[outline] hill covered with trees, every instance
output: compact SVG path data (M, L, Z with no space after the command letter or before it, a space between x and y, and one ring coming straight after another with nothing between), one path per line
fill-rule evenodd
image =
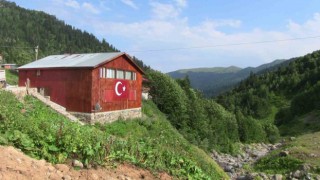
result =
M259 122L274 121L274 123L280 127L281 132L283 135L303 133L307 131L320 131L318 111L320 110L320 80L320 51L316 51L304 56L292 59L287 66L283 66L276 70L263 73L264 74L251 74L248 79L241 82L235 89L217 97L217 102L224 106L229 111L245 118L252 118Z
M238 143L265 142L276 142L279 137L278 129L272 122L264 123L260 123L254 119L249 117L245 117L226 110L225 108L212 99L207 99L203 97L201 93L191 88L189 78L174 80L169 76L156 71L149 71L147 74L150 81L150 93L153 98L153 100L160 110L165 113L173 126L178 129L181 134L192 143L210 152L213 149L222 152L234 154L238 153Z
M94 35L71 26L53 16L40 11L28 10L18 6L14 3L4 0L0 0L0 52L5 60L5 63L14 63L21 65L28 63L35 60L35 47L39 46L39 58L54 54L77 53L113 52L118 51L114 46L108 43L105 39L99 40ZM133 58L142 68L146 67L143 62L134 57Z
M271 70L276 68L281 65L285 65L288 63L284 60L275 60L275 61L255 67L240 68L235 66L225 67L202 68L184 69L171 72L168 73L170 76L176 79L188 77L190 81L192 87L200 91L207 97L216 96L231 89L235 86L241 81L245 79L249 76L251 72L256 73L266 70Z

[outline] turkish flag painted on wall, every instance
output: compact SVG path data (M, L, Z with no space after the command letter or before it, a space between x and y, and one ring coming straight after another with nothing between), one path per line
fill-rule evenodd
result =
M128 81L124 80L116 80L113 87L114 95L113 93L114 100L123 99L128 99L129 95L129 90L130 92L129 85Z

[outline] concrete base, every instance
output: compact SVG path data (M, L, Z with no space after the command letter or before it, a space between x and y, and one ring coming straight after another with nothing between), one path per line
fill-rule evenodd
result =
M86 113L72 112L68 112L70 113L77 117L77 118L83 122L93 124L98 122L99 123L110 123L119 119L127 119L140 118L142 115L141 108L132 108L134 109L129 109L113 111L106 112Z

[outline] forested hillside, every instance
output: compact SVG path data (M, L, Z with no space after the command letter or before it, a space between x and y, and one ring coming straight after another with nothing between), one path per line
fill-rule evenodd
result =
M233 112L229 112L223 107L211 99L206 99L197 91L191 88L189 78L174 80L167 75L154 71L147 72L151 88L150 93L153 98L153 100L160 110L166 114L173 126L177 128L184 137L194 144L210 152L213 149L223 152L234 154L238 153L238 143L241 142L247 143L254 142L275 142L279 137L278 129L271 123L260 123L252 118L246 118L237 113L235 116Z
M176 79L179 78L183 78L187 76L190 80L191 86L196 89L200 91L207 97L216 96L231 89L235 86L242 80L243 80L249 76L251 72L258 73L262 71L266 71L271 70L280 66L281 65L285 65L288 63L284 60L276 60L274 61L257 67L253 67L241 68L233 66L227 67L200 68L188 69L184 69L171 72L168 73L170 76Z
M282 131L282 134L296 134L303 133L306 131L313 131L320 130L319 119L317 112L320 108L320 81L320 51L315 51L313 53L291 60L288 66L284 66L275 71L266 72L259 75L251 74L249 78L241 82L238 87L218 97L216 102L218 102L231 112L245 117L246 118L254 118L258 122L275 121ZM299 129L292 129L292 127L298 125ZM308 120L301 121L302 117Z
M34 60L35 60L35 47L39 45L39 53L38 57L41 58L48 55L70 53L80 53L103 52L109 52L120 51L110 44L104 39L101 41L94 36L94 35L71 26L53 16L40 11L28 10L20 7L15 4L4 0L0 0L0 53L4 58L6 63L15 63L19 65L25 64ZM139 59L133 58L142 68L145 65Z

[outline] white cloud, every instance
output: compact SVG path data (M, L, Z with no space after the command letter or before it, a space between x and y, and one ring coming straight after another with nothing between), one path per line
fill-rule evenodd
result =
M134 22L108 21L103 21L99 18L89 21L79 18L77 24L82 23L82 27L93 27L93 33L101 37L106 37L107 41L122 50L141 59L147 64L154 68L165 72L183 68L217 66L226 66L235 65L244 67L247 66L255 66L278 59L289 58L303 55L320 48L319 38L295 41L283 41L271 43L256 43L250 44L250 42L257 42L278 40L291 39L295 38L320 35L320 13L315 13L313 17L302 23L298 23L293 20L289 20L288 23L279 28L281 30L267 30L255 28L250 30L234 31L225 31L226 28L232 29L236 28L240 29L245 23L237 19L205 19L197 24L190 24L188 17L182 16L183 8L187 7L187 2L182 0L171 0L171 3L161 3L151 0L149 4L150 10L149 19ZM184 50L173 50L177 48L181 48ZM77 11L84 7L82 3L81 6ZM159 51L147 51L149 50L161 50Z
M84 9L89 12L95 14L99 14L100 13L99 9L95 7L95 6L90 3L86 2L85 1L82 5L83 9Z
M121 2L130 7L134 9L138 9L138 6L131 0L121 0Z
M152 8L153 18L158 19L162 19L162 20L166 19L170 19L177 18L180 12L179 12L180 10L176 8L173 4L167 4L156 2L151 2L150 4Z
M309 20L302 24L295 23L293 20L290 20L288 25L287 26L288 29L291 34L300 35L307 35L305 34L312 35L319 35L320 25L320 13L315 13L312 19Z
M65 0L67 1L61 0L52 0L53 3L51 7L47 7L49 8L48 12L55 14L58 16L59 16L62 11L64 14L68 14L70 15L75 13L76 12L85 12L93 14L99 14L100 12L99 8L92 4L88 2L86 2L80 3L79 1L75 0ZM72 12L71 10L67 8L71 8ZM68 18L67 16L66 18Z
M293 21L288 22L287 27L284 31L274 31L259 29L253 29L246 32L226 33L218 28L220 27L237 28L241 26L241 21L235 19L217 20L205 20L197 25L191 26L187 18L179 16L179 12L171 5L167 4L153 3L153 18L146 21L131 23L106 22L102 27L110 27L106 30L101 27L96 27L100 33L105 33L106 36L116 36L127 40L126 46L120 48L144 60L148 64L157 69L164 71L169 71L182 68L187 68L203 66L228 66L232 65L245 66L255 66L281 58L289 58L306 54L313 50L319 49L319 39L310 39L307 41L282 41L271 43L249 43L252 42L257 42L289 39L314 35L320 35L320 14L316 13L312 19L300 24ZM146 50L156 50L169 49L161 51L150 52ZM186 50L170 50L176 48L186 48ZM198 48L187 48L189 47L200 47ZM139 50L144 52L134 52Z
M175 0L178 7L183 8L185 8L187 5L187 1L185 0Z
M67 0L65 3L65 5L76 9L80 8L80 6L79 2L78 2L75 0Z

